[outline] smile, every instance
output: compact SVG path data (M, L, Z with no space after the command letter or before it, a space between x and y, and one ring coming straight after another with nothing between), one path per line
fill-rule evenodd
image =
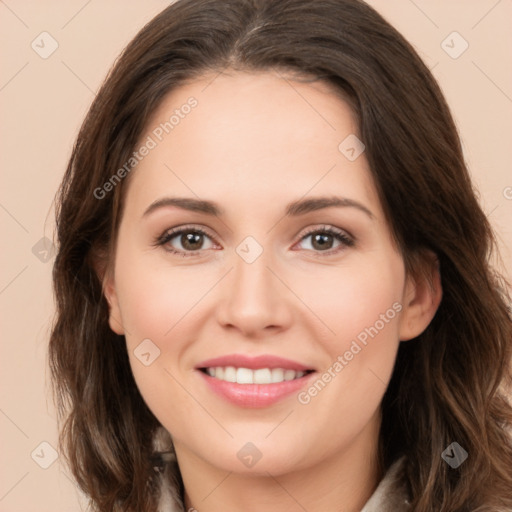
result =
M276 368L269 368L251 369L242 367L236 368L232 366L222 367L209 367L201 370L216 379L231 383L246 384L275 384L302 378L307 373L311 372L311 370L303 371L297 371L292 369Z
M271 354L250 355L246 354L229 354L200 362L194 367L203 382L207 393L212 393L233 405L245 408L264 408L272 405L296 394L309 383L317 371L303 363Z

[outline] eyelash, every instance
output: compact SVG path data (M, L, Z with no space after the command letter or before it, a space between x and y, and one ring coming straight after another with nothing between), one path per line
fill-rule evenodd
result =
M356 244L354 238L346 234L346 233L331 226L324 226L320 228L312 228L302 235L300 242L312 234L327 234L332 236L342 244L339 248L322 251L308 250L317 256L330 255L336 254L341 251L346 247L352 247ZM184 227L174 228L157 237L153 246L165 246L170 241L178 235L189 233L201 234L209 238L214 239L211 235L201 228L194 226L182 226ZM165 250L171 253L185 257L189 257L197 255L204 250L189 251L183 251L177 250L171 247L164 247Z

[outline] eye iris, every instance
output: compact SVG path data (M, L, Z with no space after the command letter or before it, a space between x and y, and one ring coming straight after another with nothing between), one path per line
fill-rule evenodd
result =
M190 232L185 234L182 234L181 239L182 246L186 249L192 250L196 250L200 248L202 244L203 240L203 235L200 233L196 233ZM194 247L194 244L199 245Z
M332 246L332 235L328 234L327 234L318 233L313 235L313 247L321 249L330 249ZM316 244L320 244L317 247ZM326 242L326 238L328 239Z

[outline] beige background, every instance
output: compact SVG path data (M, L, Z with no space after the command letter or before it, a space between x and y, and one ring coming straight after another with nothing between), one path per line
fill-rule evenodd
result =
M3 241L0 281L0 304L2 316L0 415L0 512L43 512L78 511L83 500L59 458L45 470L40 466L51 463L52 450L43 441L57 448L55 413L47 383L46 354L50 321L52 316L51 273L53 258L40 243L41 237L53 238L53 198L65 168L75 136L95 92L118 53L143 25L167 5L166 1L89 0L43 1L0 0L0 46L2 53L0 87L1 131L1 156L0 221ZM510 65L512 50L512 1L506 0L371 0L372 4L411 41L439 81L456 118L471 171L483 205L501 239L503 259L510 277L512 271L512 153L510 149L512 128L512 69ZM454 30L469 44L468 50L454 60L440 45ZM58 42L58 49L45 60L30 46L34 40L39 52L51 50L51 39L40 34L46 31ZM452 54L462 49L464 42L456 35L446 40Z

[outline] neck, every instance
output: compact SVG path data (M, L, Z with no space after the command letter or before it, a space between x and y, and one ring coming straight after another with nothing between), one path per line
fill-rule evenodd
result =
M174 441L176 453L185 490L184 503L186 512L230 512L235 510L276 512L285 510L289 512L318 512L327 510L339 512L359 512L368 500L382 477L377 461L379 422L370 423L348 447L329 453L315 464L275 474L271 470L258 473L238 473L215 466L198 456L176 440Z

